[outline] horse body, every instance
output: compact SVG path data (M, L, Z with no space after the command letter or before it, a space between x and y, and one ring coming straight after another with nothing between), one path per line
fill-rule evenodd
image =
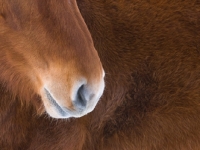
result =
M200 88L200 57L199 53L200 33L200 4L197 0L191 1L170 1L166 0L158 1L107 1L77 0L77 4L90 32L104 69L106 73L106 87L103 95L93 112L80 118L74 118L58 120L50 118L45 113L40 116L35 112L42 113L40 96L31 94L35 88L31 88L27 93L15 91L20 86L10 82L1 82L0 121L1 128L0 129L0 149L45 149L54 150L58 149L107 150L145 150L154 149L156 150L187 149L198 150L200 147L200 96L199 92ZM54 51L68 46L71 44L65 44L63 38L73 34L63 34L57 31L62 31L68 27L62 27L58 30L49 26L50 22L57 19L55 16L59 17L59 9L55 9L56 16L48 12L43 19L45 31L51 34L37 37L33 36L43 32L39 31L28 38L21 33L4 34L7 38L1 38L0 45L1 49L6 47L33 47L38 44L52 49L52 51L45 50L45 57L41 54L36 56L44 57L42 61L49 57L57 62L58 55L54 58ZM88 39L84 42L78 41L81 46L91 41L90 35L85 27L79 33L83 33L86 37L81 39ZM26 77L21 84L28 89L34 85L39 87L40 83L36 84L29 83L30 78ZM56 72L63 70L55 67L50 74L60 81L60 76L56 76ZM68 55L63 52L59 58L62 58L60 64L68 64L65 59ZM30 100L28 106L22 104L22 99L27 99L28 96ZM23 26L21 23L20 26L13 26L9 27L19 31ZM53 39L54 35L58 35L56 44L54 45ZM21 40L20 44L13 44L14 39ZM16 59L20 59L16 53L11 60ZM41 38L46 41L38 43L37 39ZM40 13L45 10L49 10L49 4L44 10L42 9ZM31 22L27 21L31 24L38 25L38 22ZM69 4L73 4L74 1L65 1ZM78 23L82 22L80 29L84 23L79 19ZM10 38L11 44L5 40ZM44 68L40 68L37 72L41 72ZM16 19L10 19L10 21L19 21ZM86 66L92 62L92 60L85 64ZM93 66L99 66L97 61ZM78 69L78 73L85 74ZM54 16L55 18L48 19L50 16ZM79 40L78 34L75 39ZM77 46L75 42L72 46ZM33 71L29 73L33 76ZM87 68L82 65L81 68ZM27 72L27 69L21 71ZM90 80L92 83L95 79ZM43 4L40 6L47 6ZM93 51L92 56L95 55ZM102 71L95 71L99 73Z
M84 1L78 1L79 7L91 33L105 70L107 74L106 79L106 90L100 103L91 115L102 116L91 125L96 127L92 136L93 142L101 147L98 149L117 149L146 150L153 149L158 150L162 149L166 150L177 149L185 150L192 149L199 149L199 130L200 132L199 107L200 100L199 89L200 57L199 53L200 33L200 5L198 1L137 1L94 1L86 0ZM100 138L102 143L98 144Z

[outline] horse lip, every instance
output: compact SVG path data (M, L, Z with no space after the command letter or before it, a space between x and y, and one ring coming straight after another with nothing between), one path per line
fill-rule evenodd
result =
M68 113L66 112L67 108L65 108L61 107L51 95L49 91L45 88L44 89L47 96L47 98L52 105L55 106L55 107L59 113L60 114L63 116L67 116Z

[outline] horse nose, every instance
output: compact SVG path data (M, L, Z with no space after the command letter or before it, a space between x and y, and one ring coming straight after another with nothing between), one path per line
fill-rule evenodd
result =
M46 84L44 84L44 88L41 89L41 94L45 109L49 115L55 118L68 118L73 117L77 118L87 114L93 110L97 104L103 92L105 84L104 83L104 78L102 73L99 77L95 78L87 78L83 76L78 76L72 77L69 79L67 81L65 77L62 81L60 78L50 78L51 76L48 79L50 80L44 80ZM63 80L65 81L67 82L63 82Z
M87 104L88 100L86 98L88 93L87 93L85 89L86 89L86 85L82 85L82 87L81 85L79 89L78 89L76 97L74 101L73 100L73 104L76 110L80 112L81 112L86 109Z

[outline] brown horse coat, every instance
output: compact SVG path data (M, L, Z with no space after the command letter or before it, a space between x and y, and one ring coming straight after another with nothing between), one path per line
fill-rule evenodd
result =
M5 85L1 84L0 119L0 149L25 149L72 150L80 149L85 150L200 150L200 4L199 0L187 0L183 1L179 0L174 1L170 0L146 0L142 1L138 0L109 0L105 1L101 0L77 0L78 5L92 36L95 45L106 73L106 86L104 94L93 112L85 116L78 119L57 120L50 118L44 114L40 116L36 115L35 105L26 107L20 103L20 95L13 97L12 91L5 91Z

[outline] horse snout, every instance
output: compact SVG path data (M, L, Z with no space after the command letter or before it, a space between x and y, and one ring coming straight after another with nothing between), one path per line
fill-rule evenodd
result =
M42 90L42 98L46 112L52 117L55 118L68 118L73 117L77 118L85 115L93 110L98 102L100 98L103 93L104 87L104 75L102 75L101 79L97 80L95 81L97 82L89 82L85 79L79 79L73 80L74 82L69 83L50 81L46 83L50 83L46 85L45 85L43 89Z
M82 85L78 90L75 100L73 102L74 107L78 110L76 111L80 111L81 112L86 109L86 107L88 100L86 99L87 95L86 91L85 90L85 85Z

